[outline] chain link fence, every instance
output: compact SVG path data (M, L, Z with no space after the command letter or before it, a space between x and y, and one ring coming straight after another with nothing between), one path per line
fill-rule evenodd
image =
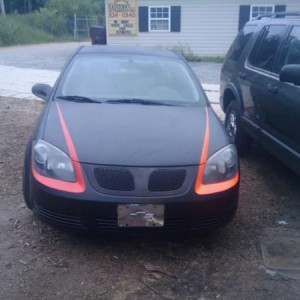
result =
M75 13L74 15L74 19L73 32L74 40L90 38L90 27L95 26L100 26L100 17L96 16L96 17L91 18L87 16L77 16Z
M12 14L8 15L4 18L0 18L0 46L5 46L19 44L71 40L85 40L90 39L90 28L93 26L103 26L105 22L103 16L91 15L93 16L83 15L72 15L68 16L58 15L57 12L43 7L39 12L28 14Z

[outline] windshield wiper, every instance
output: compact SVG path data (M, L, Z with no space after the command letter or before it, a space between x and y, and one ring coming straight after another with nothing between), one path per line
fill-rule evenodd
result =
M80 103L101 103L103 102L99 101L86 97L82 96L72 95L73 96L69 95L71 96L57 96L58 99L66 100Z
M105 101L105 103L116 104L120 104L118 103L125 104L133 104L150 105L167 106L173 106L175 105L159 101L147 100L133 98L131 99L119 99L109 100Z

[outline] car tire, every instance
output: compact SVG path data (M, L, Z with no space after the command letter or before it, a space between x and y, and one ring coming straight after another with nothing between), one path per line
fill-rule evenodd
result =
M229 136L232 141L236 145L238 152L240 156L246 155L250 152L253 141L244 131L241 125L241 109L239 103L236 101L232 101L228 106L226 113L225 122L225 128Z
M23 167L22 180L23 196L27 207L28 207L31 211L33 206L30 193L30 156L31 150L29 146L30 145L27 145L25 153L24 163Z

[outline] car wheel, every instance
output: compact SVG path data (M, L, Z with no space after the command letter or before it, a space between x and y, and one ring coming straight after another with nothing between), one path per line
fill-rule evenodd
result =
M243 130L241 126L241 110L239 105L237 101L232 101L229 105L226 112L225 124L225 128L231 139L233 143L235 143L239 154L241 155L245 155L249 153L253 141L252 140Z
M23 196L27 207L32 210L32 206L33 207L31 198L30 193L30 156L31 150L29 146L27 145L25 153L24 163L23 167L22 180Z

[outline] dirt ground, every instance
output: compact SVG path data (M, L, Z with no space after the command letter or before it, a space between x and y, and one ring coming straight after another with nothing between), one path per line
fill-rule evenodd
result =
M300 231L300 179L275 159L258 147L254 147L251 155L241 160L241 184L239 208L233 221L224 228L204 236L168 238L95 238L67 232L53 228L43 223L25 207L21 190L21 180L23 157L26 142L33 129L42 106L40 102L26 101L0 98L0 269L0 299L199 299L300 299L300 281L285 278L264 266L261 248L261 243L270 228L275 230L283 228Z

